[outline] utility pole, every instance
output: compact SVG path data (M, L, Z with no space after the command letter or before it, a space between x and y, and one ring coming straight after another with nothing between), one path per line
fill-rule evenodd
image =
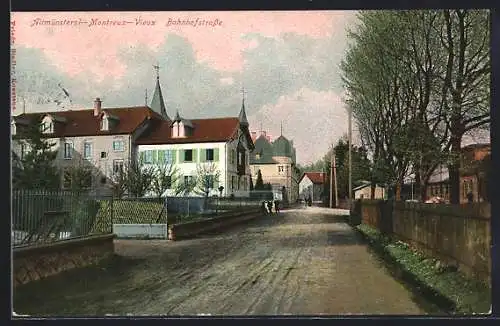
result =
M352 201L352 152L352 109L348 107L348 163L349 167L348 180L349 186L348 184L349 189L348 200L349 209L351 209Z
M332 208L333 208L333 183L334 165L334 161L333 156L334 158L333 151L333 144L331 147L330 166L330 192L329 190L330 198L329 207Z
M337 186L336 169L336 157L334 153L333 158L333 172L334 184L335 202L335 207L337 208L339 207L338 200L338 191Z

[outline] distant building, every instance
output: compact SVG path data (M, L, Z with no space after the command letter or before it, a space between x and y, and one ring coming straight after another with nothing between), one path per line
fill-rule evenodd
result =
M460 162L460 203L467 203L467 193L472 192L474 202L478 202L484 201L481 195L486 186L486 181L484 177L485 172L480 164L486 156L491 154L491 144L472 144L463 147ZM428 186L426 192L426 199L434 197L441 197L448 203L450 199L450 187L448 169L444 166L438 166L429 180Z
M255 148L250 156L250 168L254 186L257 179L258 172L260 169L264 183L271 183L274 193L281 193L284 186L289 202L294 202L298 199L299 187L299 181L300 173L296 165L296 152L292 141L281 135L277 139L273 140L265 131L261 131L259 136L257 137L255 132L252 132L252 138L255 139Z
M354 199L371 199L371 192L372 190L371 183L367 182L365 182L360 185L354 188L353 189L354 195ZM385 188L379 185L376 185L375 188L374 198L372 199L384 199L386 195L385 190Z
M302 176L299 182L299 198L303 200L308 200L309 198L314 202L320 202L324 199L322 197L324 189L324 185L326 181L326 173L322 172L305 172Z

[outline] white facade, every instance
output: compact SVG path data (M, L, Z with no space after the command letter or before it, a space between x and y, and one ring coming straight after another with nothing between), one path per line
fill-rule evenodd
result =
M299 184L299 197L302 199L306 199L310 196L312 199L313 197L313 182L306 176L303 177Z
M218 188L221 184L224 188L221 196L229 196L233 194L238 197L248 197L250 184L250 167L248 163L248 159L249 151L246 142L246 171L244 176L239 176L237 172L237 140L227 142L193 143L159 144L149 145L138 145L137 148L138 157L143 157L143 163L147 166L161 164L173 164L172 168L177 171L178 182L184 182L185 177L196 177L198 166L205 164L212 164L217 168L219 175L218 182L214 183L214 188L210 190L209 196L220 195ZM150 156L154 156L166 155L174 160L169 162L156 158L149 159ZM185 155L185 150L192 150L192 160L188 162L183 155ZM206 150L213 149L213 161L206 160L207 154ZM169 189L163 195L170 196L175 196L174 185ZM170 154L165 154L165 151L171 151ZM194 193L188 195L197 196Z

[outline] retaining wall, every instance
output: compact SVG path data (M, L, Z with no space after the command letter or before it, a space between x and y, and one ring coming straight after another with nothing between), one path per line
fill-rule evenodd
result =
M49 244L27 246L13 249L13 268L12 273L14 287L23 284L42 279L57 274L63 271L95 264L114 253L113 235L101 235L77 239L70 239Z

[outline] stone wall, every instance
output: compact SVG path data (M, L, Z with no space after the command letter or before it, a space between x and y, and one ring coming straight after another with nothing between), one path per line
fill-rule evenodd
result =
M491 270L491 205L485 202L480 203L453 205L447 204L432 204L367 200L355 201L360 207L358 212L352 212L360 215L362 223L376 228L386 235L395 237L408 243L429 255L438 259L446 264L457 266L463 273L485 280L490 280Z
M201 220L184 223L175 224L168 226L168 236L169 240L175 240L186 239L193 236L207 232L219 230L263 215L260 208L246 208L248 209L243 209L238 212L229 212L213 218L209 218Z
M70 269L82 267L95 264L114 253L113 235L101 235L79 239L72 239L41 245L16 248L13 249L13 269L12 273L14 286L24 284L51 276Z

